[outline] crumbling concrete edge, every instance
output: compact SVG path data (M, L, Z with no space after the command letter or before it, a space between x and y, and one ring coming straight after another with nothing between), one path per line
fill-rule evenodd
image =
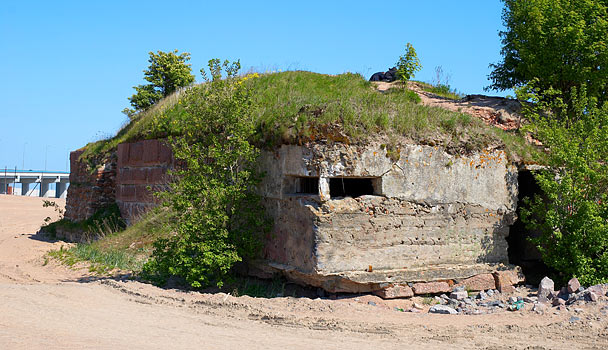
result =
M324 274L317 272L303 272L291 266L261 260L250 263L248 271L250 275L267 280L277 275L281 275L294 282L301 285L321 288L330 293L373 293L387 299L409 297L416 295L423 295L447 293L457 286L464 286L467 291L478 291L490 289L496 289L507 293L513 291L513 286L524 283L525 279L520 266L500 264L480 264L469 266L461 266L460 270L450 269L447 277L445 267L429 268L425 270L408 269L398 270L384 270L369 272L348 272ZM429 278L420 278L426 273Z

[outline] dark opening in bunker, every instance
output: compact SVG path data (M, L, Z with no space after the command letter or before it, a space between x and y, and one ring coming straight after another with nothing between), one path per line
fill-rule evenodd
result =
M542 278L550 273L549 268L542 262L540 253L533 243L528 240L531 237L538 237L539 233L528 229L521 219L521 209L524 204L524 199L527 197L531 198L537 195L542 195L542 192L535 180L532 172L528 170L523 170L518 172L518 188L517 219L514 224L510 227L509 234L507 238L508 246L508 255L510 263L521 267L528 283L534 284L538 284Z
M301 194L306 194L319 195L319 177L298 177L296 183L296 193Z
M374 186L374 178L329 178L330 196L331 198L346 197L350 197L354 198L365 195L375 195Z

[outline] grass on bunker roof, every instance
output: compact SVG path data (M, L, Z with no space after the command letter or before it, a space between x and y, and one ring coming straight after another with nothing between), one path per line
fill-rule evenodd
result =
M515 132L508 132L486 125L482 121L467 114L454 112L436 107L423 106L415 93L403 87L393 88L385 92L379 92L362 75L350 73L327 75L303 71L288 71L277 73L262 74L257 78L249 79L245 82L251 89L252 103L252 115L257 127L257 133L252 141L261 147L270 148L282 144L292 144L319 140L361 142L379 135L404 139L410 142L442 146L456 153L464 153L492 146L505 149L509 156L528 162L536 161L538 153L534 147L526 142L522 134ZM172 126L171 119L186 113L182 92L168 97L149 109L140 113L113 137L88 144L84 150L83 157L94 163L115 149L119 143L178 135L179 131ZM328 128L339 131L342 138L332 140L330 135L324 134Z

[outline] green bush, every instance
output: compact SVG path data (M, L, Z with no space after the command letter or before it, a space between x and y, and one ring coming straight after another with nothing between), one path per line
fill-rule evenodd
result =
M561 97L563 91L553 90L538 91L529 85L518 92L518 97L533 104L525 104L524 112L531 120L530 130L549 150L548 161L551 168L535 173L535 178L544 195L527 200L522 212L522 219L533 229L541 233L540 237L532 240L540 250L544 262L558 273L557 279L563 282L575 276L585 285L608 282L608 164L608 103L598 107L596 99L587 97L586 89L572 89L566 104Z
M174 155L181 167L171 173L176 179L167 191L160 194L164 204L174 215L171 227L174 233L171 237L155 241L153 255L143 268L143 276L162 285L171 275L181 278L192 287L221 286L234 265L244 259L254 258L261 249L261 237L270 227L255 189L261 178L255 164L259 152L249 141L255 130L251 110L251 99L245 80L254 79L258 75L250 75L240 79L236 75L241 65L237 62L220 64L219 60L210 60L211 80L203 73L206 83L188 90L183 100L185 106L183 113L176 115L172 120L182 132L180 136L170 138ZM227 75L223 80L221 74L223 68Z
M397 71L397 75L400 80L407 81L414 77L415 73L421 70L422 66L418 58L415 50L411 44L407 43L406 45L405 54L399 57L399 59L396 64Z

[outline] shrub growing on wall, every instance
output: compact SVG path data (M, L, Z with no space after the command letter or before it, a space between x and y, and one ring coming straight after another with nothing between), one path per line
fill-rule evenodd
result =
M541 233L540 237L534 240L542 255L543 261L559 273L558 279L565 281L574 276L586 285L608 282L608 163L608 103L598 106L597 99L588 97L584 84L581 89L573 88L569 97L562 99L562 90L537 90L529 86L517 92L519 98L533 103L524 105L526 114L532 121L530 129L549 151L548 158L550 169L535 173L535 179L545 194L528 201L526 207L522 208L522 218L530 227Z
M253 76L240 78L236 75L240 67L238 62L231 63L209 60L210 80L202 70L206 83L188 90L182 102L185 106L184 112L173 121L178 124L183 136L170 139L175 158L181 166L171 174L176 177L168 190L160 195L164 204L174 215L172 226L174 233L172 237L155 242L153 255L144 267L144 276L163 284L169 276L179 276L194 288L215 284L221 286L235 263L255 257L261 246L261 235L268 230L269 224L255 189L261 178L255 166L259 151L248 141L254 132L249 93L243 81ZM227 74L222 78L222 70Z

